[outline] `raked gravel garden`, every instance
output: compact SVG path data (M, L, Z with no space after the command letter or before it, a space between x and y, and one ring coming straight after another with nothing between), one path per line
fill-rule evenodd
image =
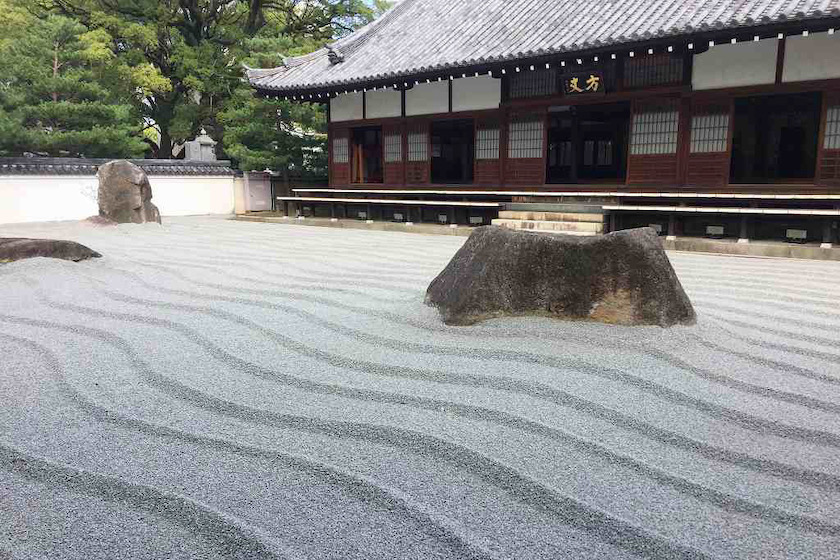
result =
M689 327L625 327L537 318L500 318L469 327L447 327L424 301L425 289L465 240L457 237L238 222L220 218L188 217L152 224L97 227L80 223L0 225L0 236L70 238L105 255L80 263L38 258L0 265L0 559L213 558L370 559L622 559L627 558L828 559L840 556L840 263L673 253L668 254L698 314L697 324Z

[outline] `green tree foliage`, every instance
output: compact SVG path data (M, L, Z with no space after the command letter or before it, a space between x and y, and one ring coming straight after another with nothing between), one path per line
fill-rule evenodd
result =
M224 128L224 141L227 153L238 162L242 170L277 170L284 173L289 171L296 175L327 175L326 116L323 106L260 98L250 93L241 92L229 99L218 117ZM379 16L391 7L392 3L385 0L375 0L371 6L349 3L337 10L330 29L319 29L302 37L283 32L283 22L268 21L259 32L242 44L243 63L253 68L270 68L282 64L281 53L286 56L297 56L316 50L337 37L345 34Z
M241 170L261 170L265 169L289 171L296 175L326 176L325 115L323 109L316 105L302 105L271 99L255 98L253 92L239 90L219 115L225 131L224 137L229 155L236 160Z
M239 97L238 91L243 87L241 61L249 56L250 39L261 37L269 43L275 40L287 44L319 44L371 20L375 11L362 0L32 0L43 9L76 19L91 30L107 34L119 48L119 56L129 68L146 68L147 83L135 100L135 107L149 123L154 123L158 131L158 157L170 157L173 145L192 138L202 127L219 140L223 132L218 113L228 101ZM135 70L134 80L141 78Z
M224 129L224 143L227 154L236 160L242 170L297 170L305 172L326 174L325 138L326 128L325 110L316 104L299 104L271 99L258 98L249 86L241 89L227 101L218 117ZM287 57L312 52L328 41L326 36L310 37L298 40L278 32L277 26L269 22L253 37L245 41L242 46L243 58L242 63L247 66L268 68L282 64L281 52Z
M0 0L0 106L0 150L7 154L26 150L49 153L119 156L139 154L145 144L155 157L171 158L173 147L194 137L203 127L221 144L217 147L251 168L318 167L324 162L317 148L325 128L323 107L293 105L257 99L243 77L243 63L256 68L280 65L282 57L308 53L372 20L388 6L384 0Z
M116 56L109 42L70 18L54 15L38 16L0 0L0 10L9 16L0 26L0 129L0 154L17 155L27 151L55 156L109 156L140 157L147 147L138 134L140 130L139 116L101 77L111 71Z

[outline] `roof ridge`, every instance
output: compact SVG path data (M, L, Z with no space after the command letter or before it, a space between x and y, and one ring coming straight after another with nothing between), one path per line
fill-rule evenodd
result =
M293 67L328 54L328 47L332 45L327 45L307 54L290 57L284 57L282 67Z

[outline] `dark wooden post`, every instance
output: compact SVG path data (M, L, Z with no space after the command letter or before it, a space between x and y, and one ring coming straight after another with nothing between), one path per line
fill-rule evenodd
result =
M570 182L575 183L578 181L579 167L583 157L583 149L581 139L580 121L577 110L574 106L569 113L571 117L571 130L572 158L570 174Z
M741 218L740 230L738 242L741 243L747 243L749 240L749 218L747 215L743 215Z
M823 223L822 248L831 248L833 243L832 226L832 218L824 218Z

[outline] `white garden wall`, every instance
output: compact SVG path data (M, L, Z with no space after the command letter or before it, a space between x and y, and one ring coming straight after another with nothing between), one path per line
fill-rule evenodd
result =
M162 216L172 216L218 214L232 214L234 210L234 176L150 176L149 180L153 190L153 201L160 211Z
M95 175L76 176L60 175L0 175L0 223L11 223L79 220L98 214L97 196L98 182ZM159 209L162 216L200 215L207 214L232 214L234 210L234 179L233 175L217 176L175 176L149 176L153 194L153 202Z

